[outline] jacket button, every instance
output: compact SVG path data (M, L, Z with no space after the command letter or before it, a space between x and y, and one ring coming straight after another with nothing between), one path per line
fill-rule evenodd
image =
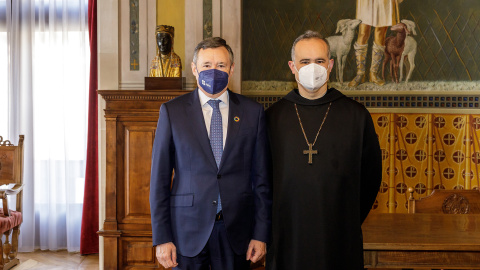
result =
M221 175L219 173L217 176L217 179L221 179Z
M212 203L213 205L217 205L217 201L213 201Z

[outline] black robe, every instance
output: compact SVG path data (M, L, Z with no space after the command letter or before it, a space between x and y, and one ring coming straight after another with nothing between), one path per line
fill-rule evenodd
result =
M381 154L378 140L370 114L364 106L345 96L336 89L330 88L322 98L315 100L308 100L299 95L298 90L294 90L269 108L266 113L273 164L273 238L267 253L267 269L296 269L301 270L312 269L341 270L363 269L363 246L361 226L375 200L380 185L382 173ZM309 143L313 142L330 103L331 107L323 127L313 148L319 153L313 156L313 164L308 164L308 155L302 154L308 147L301 129L294 105L296 103Z

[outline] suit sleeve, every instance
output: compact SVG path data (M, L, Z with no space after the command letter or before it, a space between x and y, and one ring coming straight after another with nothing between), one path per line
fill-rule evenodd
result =
M175 158L175 150L173 142L172 131L170 120L166 104L163 104L160 109L160 113L156 131L152 152L152 159L150 185L150 202L153 246L169 242L173 242L170 211L170 188L172 173L174 166Z
M377 135L375 131L372 119L369 113L365 118L363 139L362 156L361 179L361 191L360 195L361 203L361 223L365 220L376 198L382 178L382 165L381 152Z
M253 239L267 243L270 239L271 227L272 205L271 174L271 158L268 140L267 139L266 123L265 114L263 107L260 107L257 134L257 138L254 157L252 161L252 178L255 200L255 222L253 234Z

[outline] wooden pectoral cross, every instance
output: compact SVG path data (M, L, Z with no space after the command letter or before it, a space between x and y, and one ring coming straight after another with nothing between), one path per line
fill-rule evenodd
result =
M313 146L312 144L308 144L309 148L308 150L304 150L303 153L304 154L308 154L309 156L308 164L312 164L313 162L313 154L318 154L318 151L316 150L312 150Z

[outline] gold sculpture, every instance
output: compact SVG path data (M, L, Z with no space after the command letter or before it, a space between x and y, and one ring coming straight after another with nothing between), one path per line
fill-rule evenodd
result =
M175 53L173 49L174 33L174 27L166 25L158 25L156 29L157 53L151 64L149 77L181 77L181 69L182 71L181 61L180 57Z

